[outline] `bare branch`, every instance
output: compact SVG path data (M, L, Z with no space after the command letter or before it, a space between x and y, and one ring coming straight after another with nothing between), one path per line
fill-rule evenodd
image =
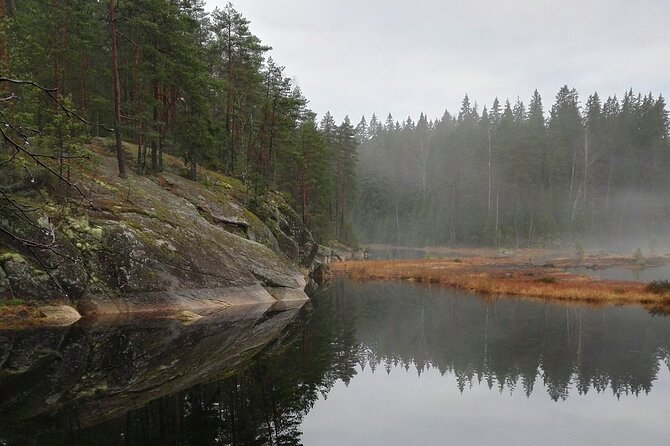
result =
M0 232L21 246L25 250L29 251L54 284L63 294L67 294L57 279L52 275L52 271L57 268L59 263L53 266L43 254L52 253L61 258L77 263L76 259L59 250L56 234L58 228L53 226L48 215L39 212L45 205L35 207L23 205L2 188L0 188L0 203L9 216L10 221L25 221L32 229L32 235L28 236L16 233L11 224L0 225ZM11 163L24 170L31 181L35 179L29 167L35 166L53 175L69 187L76 190L83 200L87 199L83 191L74 183L53 168L47 161L59 161L77 159L90 159L88 155L56 155L36 152L29 147L31 135L43 136L45 134L40 130L16 124L0 109L0 143L10 150L8 158L0 161L0 166ZM63 113L70 118L74 118L84 123L112 131L104 126L88 121L66 106L59 98L57 89L47 88L31 81L0 77L0 84L26 85L42 91L52 99ZM9 96L0 97L0 105L20 98L12 92ZM46 224L40 218L46 218Z
M116 33L118 35L125 39L127 41L136 48L140 48L139 44L127 36L123 33L117 30Z
M99 123L94 123L84 118L63 104L57 97L58 89L56 88L46 88L32 81L12 79L4 77L0 77L0 83L9 83L19 85L30 85L46 93L68 117L73 117L85 124L101 128L112 133L114 129L109 128Z
M4 77L0 77L0 82L9 83L20 85L30 85L35 87L45 92L58 92L57 88L48 88L41 86L35 82L26 80L12 79Z
M10 137L8 136L2 128L0 128L0 133L6 142L7 142L11 145L17 150L23 153L29 157L40 167L46 170L58 178L69 186L74 189L84 198L86 198L86 196L77 185L71 182L42 161L40 159L42 156L38 154L35 154L26 149L21 145L16 142ZM48 156L49 158L58 159L58 157L54 158L55 157Z
M0 98L0 102L5 102L10 101L19 97L12 93L13 94L9 94L11 95L6 97Z
M55 240L55 236L53 237L51 242L47 243L40 243L35 241L22 238L15 234L0 226L0 232L4 233L13 239L17 241L27 248L31 248L46 249L53 247Z

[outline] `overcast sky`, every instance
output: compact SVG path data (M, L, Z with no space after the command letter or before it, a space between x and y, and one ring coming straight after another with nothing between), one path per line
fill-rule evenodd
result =
M558 89L565 84L577 88L583 100L596 89L603 97L628 90L668 94L670 90L670 0L246 0L232 2L236 9L251 21L251 31L274 49L270 53L279 64L286 67L285 74L296 79L313 110L321 115L329 109L339 122L347 113L356 123L364 114L368 119L374 111L383 120L389 112L398 120L424 112L431 118L441 117L446 109L455 114L465 93L481 105L490 104L495 96L513 101L519 96L526 104L533 90L539 89L547 111ZM209 9L225 6L226 0L207 0Z

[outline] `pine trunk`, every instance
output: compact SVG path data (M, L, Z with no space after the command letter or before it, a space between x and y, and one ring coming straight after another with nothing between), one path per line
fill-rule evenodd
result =
M118 62L117 35L115 9L114 0L109 0L109 13L111 37L111 51L112 63L113 85L113 97L115 125L114 131L115 139L115 145L117 157L119 174L120 178L126 178L125 161L121 139L121 116L120 93L120 86Z
M6 45L6 41L4 36L6 31L7 9L6 0L0 0L0 36L2 36L0 39L0 73L9 73L9 64L8 49ZM4 83L0 88L6 91L8 88L8 84Z
M158 81L154 79L153 84L153 93L154 97L153 114L153 129L155 134L152 142L151 149L152 174L157 174L158 170L158 146L157 139L160 139L159 135L160 131L159 126L159 113L158 109L159 91Z

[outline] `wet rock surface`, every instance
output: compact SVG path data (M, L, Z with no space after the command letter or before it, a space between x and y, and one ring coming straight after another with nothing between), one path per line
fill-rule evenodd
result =
M39 310L44 319L43 325L52 326L68 326L78 321L81 317L78 311L71 306L63 305L58 306L54 305L47 305L39 308Z
M250 200L243 186L236 180L211 172L203 176L197 183L168 172L156 177L131 175L125 180L115 177L114 159L98 154L94 170L78 174L77 183L89 204L73 200L66 204L56 203L47 190L27 190L22 192L24 201L40 208L33 219L44 222L44 228L34 227L19 219L11 221L13 232L27 239L42 240L53 229L57 249L40 251L38 259L14 240L0 237L0 297L44 304L68 304L83 313L187 310L274 301L266 288L286 288L302 292L306 284L304 275L313 260L316 250L310 234L280 194L270 193L262 199ZM12 215L0 215L5 220Z

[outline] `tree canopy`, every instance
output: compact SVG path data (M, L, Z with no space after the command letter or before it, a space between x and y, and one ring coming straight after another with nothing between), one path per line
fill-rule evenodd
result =
M118 132L119 174L124 175L127 154L121 148L121 139L136 145L135 167L139 173L157 175L163 170L163 154L179 156L186 162L190 178L197 179L199 164L244 180L255 196L273 188L284 192L313 231L324 241L337 237L353 240L353 231L349 220L355 159L354 131L347 117L339 127L333 120L328 129L319 125L299 87L284 72L284 68L267 54L271 48L252 33L249 20L229 4L208 14L203 0L112 0L106 1L64 0L60 1L23 0L2 5L2 72L18 79L26 79L54 89L59 100L66 100L83 116ZM41 130L55 125L49 110L54 108L36 94L12 101L11 107L2 107L10 121ZM67 137L112 136L109 132L83 126ZM31 136L31 140L43 139L39 133Z
M467 245L528 246L541 244L554 246L566 240L589 238L602 242L615 242L634 237L636 245L653 249L654 240L670 237L666 223L670 218L670 205L665 198L670 188L670 148L668 144L668 115L663 96L636 94L630 89L621 100L612 95L602 102L597 92L590 95L583 106L575 89L565 86L559 90L546 118L540 94L534 90L528 108L519 98L512 104L508 99L502 107L498 98L480 112L467 95L456 118L447 112L440 120L429 121L422 114L416 126L409 118L400 124L390 116L382 126L374 115L368 133L361 136L359 147L360 204L355 220L362 239L369 242L414 245Z

